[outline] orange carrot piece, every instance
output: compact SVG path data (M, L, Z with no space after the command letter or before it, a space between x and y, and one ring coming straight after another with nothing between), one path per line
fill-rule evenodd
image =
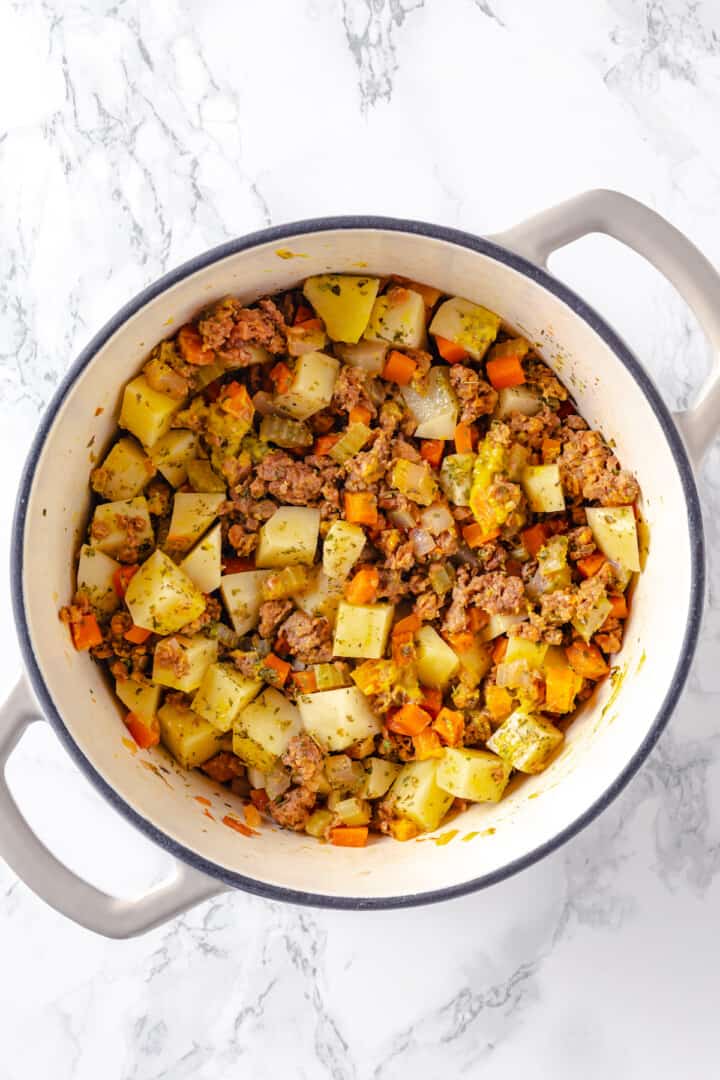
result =
M350 424L357 423L361 423L367 425L371 422L372 416L370 409L365 406L358 405L352 408L349 412L348 416Z
M469 353L459 345L439 335L434 335L436 346L440 355L447 363L451 364L461 362L469 357Z
M338 826L330 829L329 833L331 843L336 846L359 848L366 846L368 838L368 826Z
M393 839L403 842L416 838L419 834L420 830L416 824L407 819L399 819L390 822L390 831Z
M214 363L215 357L214 350L206 348L198 331L194 326L188 324L180 328L177 335L177 342L181 355L186 362L195 366L207 366Z
M498 637L492 649L492 655L494 663L500 663L504 657L508 646L508 640L507 636L503 635L504 636Z
M399 385L408 385L410 382L417 368L417 362L407 355L396 350L391 350L388 354L384 368L382 372L382 376L385 380L397 383Z
M468 453L472 452L474 443L477 440L472 437L476 434L471 425L464 423L458 423L455 429L454 436L455 447L458 454Z
M561 713L570 712L574 706L575 697L581 685L581 680L576 672L570 667L564 667L557 666L548 669L546 673L545 701L544 708L550 712Z
M259 828L262 824L262 818L257 808L251 803L243 805L243 814L246 824L252 828Z
M427 309L432 309L443 294L441 290L431 286L408 279L399 275L392 275L391 280L396 283L403 286L412 291L418 293L422 296Z
M151 635L151 631L133 624L133 625L129 630L125 632L123 636L125 640L132 644L143 644Z
M596 680L607 674L610 669L596 645L589 645L579 640L574 642L564 650L572 670L584 678Z
M224 411L237 418L251 421L254 414L254 407L246 386L234 381L225 386L218 402Z
M444 635L448 643L455 652L460 653L469 651L473 646L475 642L475 635L470 631L459 631L454 633L447 633Z
M392 636L401 635L408 633L414 634L419 631L422 625L422 621L416 613L411 614L400 620L395 624L392 630Z
M547 540L547 530L544 524L538 523L524 530L520 534L523 545L530 556L534 558Z
M416 657L416 653L414 641L414 635L411 631L399 634L393 634L392 639L392 660L400 667L406 666L414 661Z
M360 569L345 586L345 599L352 604L371 604L375 598L379 584L379 572L376 566L368 566Z
M160 740L159 725L149 726L144 723L136 713L130 712L125 718L124 723L137 745L142 749L146 749L158 744Z
M139 569L139 563L132 565L127 565L119 566L114 572L112 578L114 590L120 599L123 599L132 578Z
M494 539L498 536L500 531L498 527L492 528L489 531L478 523L474 523L467 526L463 527L462 532L464 540L471 548L480 546Z
M300 324L294 324L300 326L304 330L324 330L324 323L319 317L312 318L303 320Z
M273 366L269 373L269 376L274 385L276 393L281 394L287 394L293 381L293 372L285 362L280 361Z
M407 735L411 736L416 735L430 724L432 718L426 710L412 703L408 703L400 708L394 715L387 720L386 725L389 730L397 734Z
M485 700L486 706L493 718L499 721L504 719L512 713L513 707L512 697L507 688L494 685L490 685L485 688Z
M619 619L624 619L628 617L628 608L625 594L617 596L615 595L609 597L611 604L610 616Z
M456 746L462 743L465 724L462 712L443 707L431 726L437 733L444 744L451 746Z
M308 305L300 304L297 309L294 320L294 325L300 325L316 318L313 311Z
M327 455L332 447L338 442L340 435L338 434L328 434L320 436L316 439L313 450L313 454L317 456L323 456Z
M261 669L261 674L276 686L283 686L287 680L291 670L291 665L271 652L263 658Z
M420 446L420 452L422 459L428 462L431 466L435 468L439 467L442 461L444 450L444 440L426 439L421 441Z
M222 823L228 827L247 837L251 837L257 835L255 831L236 818L226 814L222 819Z
M265 789L259 788L257 789L253 789L250 793L250 798L254 806L261 812L267 808L270 800Z
M291 676L291 680L297 689L303 693L314 693L317 689L317 681L315 672L310 670L293 672Z
M595 575L605 563L606 557L600 552L596 552L591 555L579 560L577 564L579 571L584 578L588 578Z
M443 754L443 747L438 733L430 728L426 728L411 738L413 742L415 760L421 761L436 757L441 757Z
M349 522L371 526L377 525L378 520L377 501L376 496L370 492L362 491L360 492L346 492L344 496L345 519Z
M560 440L549 438L544 438L542 442L541 449L543 463L551 463L555 461L559 455L561 450L561 444Z
M488 378L493 387L497 390L523 384L526 380L522 364L518 356L511 355L488 360L486 364L486 370Z
M470 628L473 633L477 633L488 624L490 616L482 609L478 607L474 607L470 609L469 614Z
M436 688L422 687L423 698L422 699L422 708L429 713L432 718L437 717L443 706L443 698L442 691Z
M82 651L87 650L102 643L103 637L95 615L91 613L82 616L80 620L75 622L71 623L71 632L74 645L77 651Z

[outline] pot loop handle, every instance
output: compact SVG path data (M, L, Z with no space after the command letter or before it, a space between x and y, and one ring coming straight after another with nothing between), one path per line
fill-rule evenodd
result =
M692 407L674 414L692 460L697 467L720 429L720 275L693 243L660 215L634 199L616 191L599 189L586 192L536 215L503 233L488 238L543 267L552 252L588 234L603 233L627 245L656 267L675 287L694 312L711 346L712 352L711 370Z
M34 833L23 816L9 789L6 778L6 768L13 751L30 725L45 718L33 698L26 681L22 678L0 710L0 855L27 886L49 905L78 924L109 938L124 939L136 936L160 925L205 899L224 891L224 886L218 881L176 860L174 876L137 899L126 900L113 897L85 881L57 859Z

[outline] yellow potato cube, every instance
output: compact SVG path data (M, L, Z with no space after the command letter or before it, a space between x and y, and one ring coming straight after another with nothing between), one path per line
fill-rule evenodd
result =
M369 757L362 762L366 772L366 777L361 788L358 793L360 797L367 799L374 799L382 797L388 790L400 771L401 766L382 758L374 757Z
M510 635L508 639L508 645L503 659L507 662L522 660L526 662L530 668L538 669L542 667L548 648L548 644L531 642L527 639L518 636Z
M188 482L195 492L220 492L224 494L227 488L225 480L217 474L207 459L195 458L187 462L186 469Z
M520 476L521 485L533 512L550 513L565 510L565 501L558 464L549 464L537 466L527 466L522 469Z
M229 731L239 713L255 698L262 688L263 684L261 680L254 680L242 674L229 663L212 663L206 670L197 693L192 702L192 708L198 715L212 723L218 730L225 732Z
M394 604L353 605L340 600L337 613L334 637L333 652L335 656L375 659L381 658L384 654L393 618Z
M138 377L126 384L118 425L128 430L147 448L152 448L169 429L174 416L180 409L182 402L152 388L143 375Z
M127 589L125 600L134 623L138 626L162 634L172 634L201 615L205 609L205 598L183 571L163 552L156 550L134 575Z
M329 578L345 579L365 548L366 542L366 534L361 526L343 521L333 521L324 539L323 548L323 569Z
M379 278L359 275L322 274L307 278L303 286L303 293L325 325L329 337L335 341L357 343L367 326L379 286Z
M439 306L430 326L430 332L453 342L461 347L475 360L481 360L497 335L501 321L498 315L481 306L459 297L453 297Z
M455 797L478 802L495 802L499 801L508 782L512 769L511 765L495 754L480 750L446 747L437 767L436 780L438 786Z
M245 571L221 577L220 587L223 600L236 633L240 635L246 634L257 625L259 618L259 610L263 601L261 589L263 583L269 575L269 571Z
M420 294L402 286L393 286L375 301L365 337L370 340L384 340L392 345L410 348L424 348L427 342L426 327L426 311L424 301Z
M526 773L539 773L545 769L552 755L564 738L563 733L548 720L541 716L527 713L518 708L505 720L486 743L487 748L495 752L517 770Z
M144 684L132 679L117 680L115 685L116 695L129 711L138 716L146 726L150 726L158 712L162 692L160 687L150 684Z
M302 730L300 711L281 692L269 687L238 714L233 724L233 750L242 760L264 772L270 771L274 763L286 750L292 738Z
M88 545L83 545L80 551L77 579L77 589L86 595L93 608L103 614L110 614L116 610L120 602L114 583L113 577L121 564L95 547Z
M416 663L419 680L424 685L432 688L443 689L460 668L460 660L457 653L442 639L432 627L426 625L421 628L416 637L417 656Z
M193 493L185 492L177 492L174 497L172 514L166 544L167 549L174 553L185 552L203 535L215 519L219 508L225 500L225 494L217 492Z
M102 503L96 506L90 528L91 546L104 553L119 558L124 562L136 562L138 553L142 555L153 543L154 535L146 499L142 495L130 500ZM132 541L129 557L123 558L123 549Z
M377 734L381 729L381 723L370 707L366 698L356 686L334 689L301 696L297 702L304 728L319 744L331 752L341 751L367 737Z
M423 831L431 831L437 828L452 804L453 796L439 787L436 781L437 759L409 762L402 767L389 792L387 798L395 818L411 821Z
M488 642L506 633L510 627L514 626L528 619L528 614L507 615L498 614L491 615L488 624L480 630L478 634L479 641Z
M223 749L223 736L214 726L195 714L191 709L176 705L166 704L158 711L161 739L164 745L181 766L188 769L200 766L213 757Z
M261 527L256 555L256 567L261 568L281 568L285 566L301 564L313 565L319 536L320 510L305 507L285 506L279 508L267 522Z
M222 571L222 545L221 526L219 522L201 539L183 560L180 565L183 570L200 591L207 594L213 592L220 587Z
M169 431L156 442L150 452L150 459L158 470L174 487L178 487L185 482L187 475L187 462L194 458L197 446L197 435L192 431L185 429L174 429Z
M478 685L487 673L492 665L493 661L490 649L476 639L471 647L456 654L462 667L472 679L474 685Z
M336 619L338 607L343 595L343 586L341 581L331 580L322 568L318 567L313 573L309 586L300 593L294 594L292 598L298 608L313 616L323 616L334 626Z
M587 522L591 529L596 543L605 556L629 573L640 571L640 560L636 519L632 506L619 507L586 507Z
M191 637L179 636L163 639L156 644L155 648L152 678L155 683L187 693L197 688L201 683L208 667L216 660L218 648L217 641L206 637L202 634L196 634Z
M129 437L123 437L116 442L107 455L101 466L93 471L91 479L93 488L104 498L110 500L128 500L140 494L155 472L155 467L136 440Z
M303 421L330 404L341 363L335 358L321 352L313 351L301 356L297 361L292 383L287 393L275 395L274 406L284 414Z

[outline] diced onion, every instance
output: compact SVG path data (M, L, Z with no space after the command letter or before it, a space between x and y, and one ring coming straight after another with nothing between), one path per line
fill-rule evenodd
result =
M420 516L420 520L423 527L430 532L433 536L437 536L446 531L454 531L455 524L454 519L447 506L440 504L434 504L423 511Z
M353 366L358 367L372 374L378 374L382 371L389 346L388 342L362 340L356 344L334 343L334 353L345 362Z
M175 371L164 361L158 358L153 358L145 365L144 374L148 383L154 390L167 395L177 400L181 400L189 393L189 385L186 379Z
M271 573L263 582L261 588L261 593L264 600L277 600L286 598L304 590L310 585L311 571L309 567L302 565L294 565L286 567L279 571Z
M309 446L313 443L313 437L311 431L304 423L286 418L269 415L263 418L259 430L260 439L266 442L272 442L284 448L293 448Z
M286 792L291 785L291 778L289 772L281 766L276 765L273 769L265 778L265 789L270 800L272 801Z
M401 391L407 406L417 421L416 436L422 438L449 439L453 437L457 422L458 408L457 398L453 390L445 367L437 365L431 368L421 386L410 385L402 387Z
M325 759L325 775L331 787L336 790L351 791L361 784L365 775L363 766L358 762L353 761L347 754L334 754Z
M532 678L529 666L525 658L498 664L496 671L497 686L521 689L528 689L532 682Z
M411 531L410 536L415 554L421 557L433 551L435 547L435 541L431 534L426 530L421 528L416 528Z
M540 410L542 403L540 396L536 391L526 385L502 388L499 392L495 415L501 419L513 412L519 412L531 417Z
M411 529L415 527L416 521L412 513L409 510L403 509L401 510L392 510L388 516L390 520L397 528L404 529Z
M430 569L428 576L432 587L436 594L442 596L451 589L454 583L453 577L450 573L451 566L447 567L442 564L433 564Z

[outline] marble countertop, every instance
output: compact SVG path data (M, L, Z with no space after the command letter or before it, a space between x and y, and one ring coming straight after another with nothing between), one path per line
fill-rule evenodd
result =
M613 187L636 196L669 217L720 266L720 140L720 8L710 0L356 0L101 2L17 1L0 14L4 57L0 70L0 234L3 254L0 312L0 541L5 562L12 504L23 457L42 409L72 357L119 305L164 271L212 245L261 226L323 213L395 213L491 233L587 187ZM303 910L236 894L209 902L165 927L130 942L107 942L55 915L0 865L0 1080L221 1080L238 1074L343 1080L494 1076L573 1078L709 1076L718 1073L720 968L715 962L720 886L720 669L719 454L716 447L700 478L710 549L710 607L684 699L649 761L613 806L573 841L537 866L483 893L431 908L371 915ZM164 856L114 815L78 773L47 730L33 730L11 763L10 780L29 819L60 855L107 889L140 889L166 872ZM636 349L673 407L688 402L708 363L704 343L693 317L660 276L610 240L590 238L557 255L552 267L600 309ZM0 692L8 692L20 669L5 574L1 578Z

